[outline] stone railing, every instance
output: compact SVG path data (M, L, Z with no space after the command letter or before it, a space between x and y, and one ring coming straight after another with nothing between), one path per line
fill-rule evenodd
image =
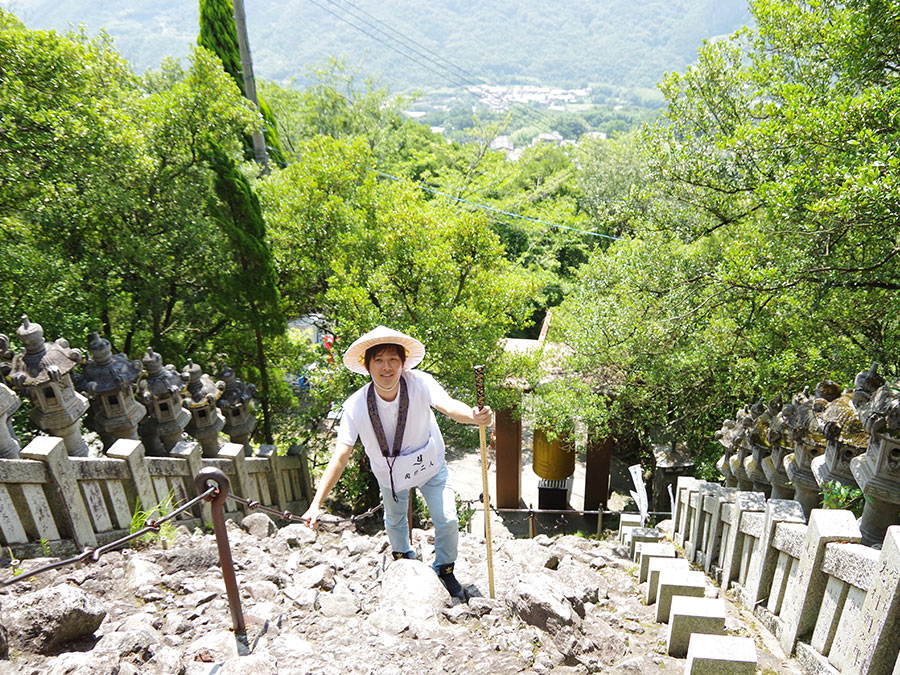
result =
M202 467L213 466L229 476L234 494L280 510L303 513L311 497L311 487L305 451L295 447L285 456L245 457L243 444L224 443L214 458L203 457L200 445L193 441L179 441L166 457L146 457L141 441L121 439L112 444L104 457L69 457L63 438L39 435L21 451L21 459L0 459L0 541L3 556L31 557L48 551L58 555L115 540L127 533L136 510L152 511L169 500L175 505L194 497L193 479ZM210 521L207 504L196 506L192 516L187 511L178 522L191 527ZM226 503L227 515L239 521L245 513L232 499Z
M900 526L888 526L880 550L859 544L863 538L855 517L850 511L811 509L808 520L799 501L766 498L763 493L738 490L691 478L678 478L674 524L674 541L684 548L686 558L705 569L725 591L730 590L776 636L787 654L794 653L807 672L819 674L900 674Z

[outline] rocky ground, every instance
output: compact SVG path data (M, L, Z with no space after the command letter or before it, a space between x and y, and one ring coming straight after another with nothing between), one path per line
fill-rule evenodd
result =
M471 596L469 603L452 602L428 564L417 561L391 561L385 535L367 536L327 523L316 534L299 524L278 529L265 514L252 514L239 526L229 521L228 529L247 628L246 633L234 634L214 537L182 528L175 544L111 552L90 565L48 572L0 590L0 655L7 647L8 655L0 661L0 673L67 675L130 675L137 672L164 675L415 673L679 673L685 661L666 655L666 626L654 622L653 609L643 603L643 587L637 584L636 566L612 537L602 541L569 536L528 539L498 538L494 545L495 600L489 597L484 537L462 533L457 575ZM727 626L732 634L755 637L762 673L800 673L795 662L784 658L775 642L747 612L729 600ZM415 531L415 547L424 561L432 560L429 532ZM25 572L45 560L22 562Z

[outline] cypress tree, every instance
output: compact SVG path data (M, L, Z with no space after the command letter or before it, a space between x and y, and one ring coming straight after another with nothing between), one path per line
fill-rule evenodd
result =
M234 17L234 10L231 0L200 0L200 30L197 43L216 54L222 62L223 68L236 82L242 93L246 96L236 27ZM270 160L281 166L286 164L281 144L278 137L275 117L262 97L258 97L259 110L265 122L264 135L267 150ZM249 136L244 139L245 158L253 159L252 140Z
M208 153L208 163L215 173L214 188L217 199L209 201L210 212L228 239L236 267L236 273L226 278L221 290L223 312L233 315L236 324L248 325L254 330L256 346L256 365L260 374L261 393L259 397L263 412L266 443L273 443L269 405L269 378L265 355L263 337L283 333L285 322L281 312L271 252L266 242L265 221L256 195L247 179L239 172L235 163L221 148L213 147Z

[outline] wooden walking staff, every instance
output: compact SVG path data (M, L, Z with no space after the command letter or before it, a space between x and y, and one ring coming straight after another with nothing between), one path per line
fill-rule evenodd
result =
M487 551L487 561L489 585L489 597L495 599L492 552L491 517L490 497L488 481L487 462L486 427L480 424L479 429L483 486L484 522ZM479 410L485 406L484 377L484 366L479 365L474 367L475 374L476 400Z

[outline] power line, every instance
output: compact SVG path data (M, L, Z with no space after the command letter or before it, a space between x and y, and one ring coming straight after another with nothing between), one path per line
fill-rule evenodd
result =
M502 99L492 92L484 90L485 84L473 81L474 76L418 42L393 28L386 23L350 2L343 2L358 12L384 26L390 31L402 37L402 40L375 26L366 19L355 14L336 0L324 0L357 21L361 21L368 28L377 32L435 65L445 72L439 72L411 55L398 49L347 18L332 11L315 0L310 0L313 4L381 44L442 78L450 78L452 82L458 86L470 86L476 88L476 93L496 101L498 106L502 103ZM556 121L553 117L521 103L519 111L533 122L540 121L552 126ZM433 54L438 60L428 55Z
M447 65L442 67L446 68L448 72L452 70L458 73L457 77L461 77L464 81L480 90L479 93L502 103L503 99L492 92L482 89L487 86L480 77L457 65L448 59L410 37L348 0L343 0L342 4L348 5L358 12L370 18L377 23L383 26L389 31L398 35L413 46L404 45L420 54L418 47ZM522 105L523 110L538 116L549 123L555 122L554 118L537 109ZM338 4L336 0L326 0L332 4ZM392 39L404 43L393 36L387 35Z
M598 237L621 241L625 239L594 231L585 230L564 225L507 211L490 206L447 194L420 183L386 173L372 168L367 169L380 176L396 181L409 183L418 188L454 201L464 203L480 209L527 221Z

